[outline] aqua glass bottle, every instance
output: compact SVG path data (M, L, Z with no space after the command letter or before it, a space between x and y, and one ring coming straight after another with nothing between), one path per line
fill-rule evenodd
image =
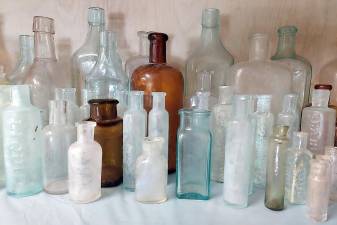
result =
M88 18L87 16L89 26L85 41L83 45L73 54L72 59L72 83L73 87L77 89L77 104L82 106L81 98L82 100L81 94L82 94L79 90L85 89L85 82L86 78L91 71L95 65L98 59L100 38L100 32L104 31L105 25L105 20L104 9L97 7L90 7L88 10Z
M12 84L23 84L28 74L28 71L34 60L34 37L29 35L19 35L20 54L19 59L15 68L12 73L9 74L8 79Z
M183 199L208 200L210 196L210 167L212 138L210 128L210 111L200 110L183 109L179 111L180 117L180 124L177 135L177 163L176 170L177 168L176 183L176 198Z
M227 85L228 69L234 62L233 56L228 52L221 41L220 30L220 13L219 9L211 8L203 9L202 16L202 31L199 45L195 47L194 51L187 61L186 65L185 106L189 100L195 93L197 91L198 73L204 71L212 72L213 74L211 82L211 97L218 98L218 87L222 85Z
M299 105L301 109L309 104L309 99L311 83L312 71L311 65L309 61L303 57L296 54L295 44L296 42L296 34L298 30L295 26L283 26L278 29L278 44L277 51L274 56L270 58L286 66L291 70L292 74L292 84L291 89L292 93L296 93L299 97Z
M30 100L29 85L16 85L11 87L11 103L6 107L2 111L1 117L2 123L3 141L6 177L6 189L8 194L12 196L19 197L29 196L38 193L43 190L42 167L42 152L43 146L41 129L42 127L41 115L39 109L31 105Z
M4 71L5 69L3 65L0 65L0 85L9 85L10 83L8 79L7 78L5 71Z

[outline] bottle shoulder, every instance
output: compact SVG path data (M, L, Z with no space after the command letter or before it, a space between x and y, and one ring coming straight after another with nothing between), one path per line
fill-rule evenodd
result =
M167 76L165 75L170 75L170 77L178 78L179 79L183 79L183 76L181 72L177 69L167 64L159 64L149 63L151 64L142 65L135 69L132 75L132 80L137 79L146 78L144 79L149 79L158 76L164 76L163 78L164 80Z
M200 44L192 53L188 58L187 61L187 65L193 63L208 61L214 63L223 63L228 65L232 65L234 62L234 58L228 50L221 44L206 45Z

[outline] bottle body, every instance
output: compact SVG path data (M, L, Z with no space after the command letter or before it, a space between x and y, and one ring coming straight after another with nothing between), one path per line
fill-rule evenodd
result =
M8 85L0 85L0 111L2 111L10 102L10 86ZM3 140L4 139L0 138L0 187L3 187L5 184L5 172L4 157ZM2 119L0 119L0 136L3 137L2 130Z

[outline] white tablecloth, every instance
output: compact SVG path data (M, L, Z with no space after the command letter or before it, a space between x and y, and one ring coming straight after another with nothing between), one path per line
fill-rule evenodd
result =
M207 201L181 200L175 198L175 187L174 174L169 177L169 186L168 188L169 198L167 202L160 204L142 204L135 201L134 193L125 191L121 187L102 189L102 198L95 202L88 204L74 204L68 199L68 195L50 195L43 193L33 196L19 199L7 196L4 189L0 191L0 224L5 225L116 225L159 225L163 224L172 225L273 225L301 225L314 224L306 215L305 206L289 206L284 210L279 212L275 212L265 208L263 204L264 196L264 191L257 191L250 199L250 203L248 208L242 209L231 208L225 205L222 199L222 184L212 183L212 194L211 199ZM329 218L325 225L337 225L337 204L334 204L329 207Z

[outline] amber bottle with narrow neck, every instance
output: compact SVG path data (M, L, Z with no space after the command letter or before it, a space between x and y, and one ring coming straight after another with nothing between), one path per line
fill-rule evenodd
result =
M123 155L123 126L122 119L117 116L117 107L118 101L114 99L93 99L89 101L90 107L90 120L96 122L95 133L94 138L101 146L103 151L102 162L102 172L101 187L110 187L119 185L122 181Z
M133 73L131 79L131 89L134 90L144 91L144 107L148 113L152 107L152 92L166 92L166 97L165 101L166 109L169 113L169 151L168 166L169 172L175 171L176 159L176 135L179 123L178 110L182 108L183 104L183 90L184 82L182 74L180 71L166 64L166 43L168 39L168 34L152 32L148 37L150 41L149 64L143 65L137 68Z

